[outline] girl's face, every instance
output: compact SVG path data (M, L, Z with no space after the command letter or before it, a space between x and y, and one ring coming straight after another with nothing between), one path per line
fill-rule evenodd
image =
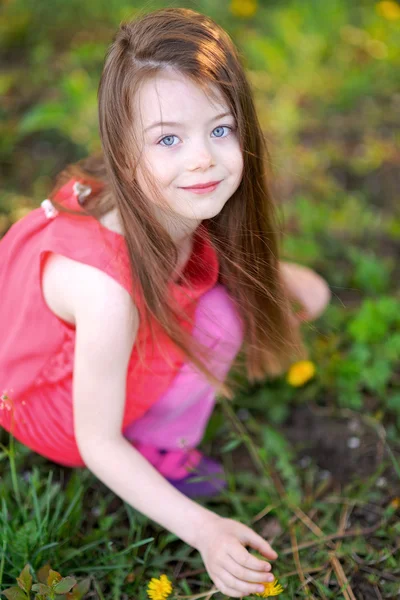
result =
M235 120L219 90L217 104L198 87L182 74L163 72L142 85L135 99L135 114L139 116L135 121L136 133L142 146L142 152L137 172L138 183L146 194L151 196L142 175L142 168L145 164L169 207L176 213L181 216L189 231L194 231L201 221L216 216L238 187L242 179L243 165L243 157L237 136ZM220 182L215 188L200 194L184 188L216 181Z

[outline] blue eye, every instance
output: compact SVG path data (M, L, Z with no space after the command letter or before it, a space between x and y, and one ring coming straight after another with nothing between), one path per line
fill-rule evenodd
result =
M178 137L174 135L167 135L169 136L165 136L156 144L166 147L171 147L176 144L170 143L161 143L165 140L166 140ZM213 131L219 130L226 129L230 130L231 132L234 131L234 127L228 126L217 126ZM216 138L227 137L222 135L221 135L217 135Z
M173 145L174 144L162 144L160 143L164 141L165 140L167 140L178 136L172 135L168 135L170 136L166 136L160 140L160 142L157 142L161 145L169 147Z
M220 126L216 127L213 131L215 131L219 129L220 130L226 128L224 129L228 129L232 131L233 128L232 128L228 126ZM215 137L223 137L222 135L218 135Z

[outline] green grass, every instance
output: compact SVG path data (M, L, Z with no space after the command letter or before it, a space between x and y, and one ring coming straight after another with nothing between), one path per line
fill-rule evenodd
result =
M244 422L237 417L235 408L223 401L214 414L210 427L220 418L226 422L219 430L220 451L229 475L229 489L208 505L221 515L238 519L272 541L279 554L275 572L285 589L285 597L308 597L309 592L318 598L337 598L343 575L337 564L338 560L349 583L359 594L363 587L380 589L384 597L394 598L398 590L398 567L396 554L400 529L396 507L388 502L388 490L382 487L383 472L394 473L390 454L369 477L358 478L356 474L351 482L341 487L312 462L297 460L288 442L275 428L262 422L259 415L247 416ZM35 572L47 562L65 577L71 573L78 580L91 577L91 589L101 590L105 598L146 598L145 585L151 577L166 573L174 585L174 597L208 592L212 585L196 552L116 498L87 471L65 469L51 465L43 459L29 456L24 448L17 443L17 454L3 459L1 527L2 531L2 587L9 587L27 562ZM236 440L234 452L248 463L244 470L233 469L232 440ZM14 489L8 462L20 474ZM379 440L383 428L375 434Z

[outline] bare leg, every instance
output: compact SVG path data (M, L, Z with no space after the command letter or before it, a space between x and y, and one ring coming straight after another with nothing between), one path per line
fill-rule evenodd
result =
M301 304L301 310L294 315L298 322L315 320L324 312L331 298L331 292L325 279L308 267L292 263L280 261L280 263L283 279L291 299Z

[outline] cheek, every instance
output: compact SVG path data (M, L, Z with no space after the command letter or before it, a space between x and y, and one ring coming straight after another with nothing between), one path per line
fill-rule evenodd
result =
M151 152L143 152L142 159L138 169L138 181L143 184L143 186L147 188L143 182L142 167L147 171L157 188L161 188L166 185L171 177L170 169L168 167L168 161L163 158L163 157Z
M169 184L174 179L175 173L175 169L174 167L175 163L173 160L169 160L167 155L160 152L153 152L148 158L149 170L157 180L160 186L165 186Z
M242 154L239 148L232 152L228 165L229 163L229 169L232 174L236 178L240 181L243 173L243 169L244 163Z

